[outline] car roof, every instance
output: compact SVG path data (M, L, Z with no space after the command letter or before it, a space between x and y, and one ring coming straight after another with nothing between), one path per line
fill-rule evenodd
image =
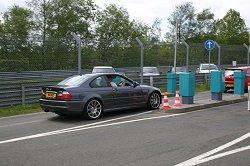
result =
M239 67L232 67L224 69L226 70L232 70L241 69L245 69L250 68L250 66L241 66Z
M199 65L209 65L209 63L202 63ZM210 63L210 65L214 65L216 64Z
M94 68L114 68L111 66L94 66Z
M156 68L158 67L146 66L144 67L142 68Z
M116 73L89 73L87 74L82 74L85 75L95 76L108 75L115 75L124 76L122 74ZM78 75L73 75L76 76Z

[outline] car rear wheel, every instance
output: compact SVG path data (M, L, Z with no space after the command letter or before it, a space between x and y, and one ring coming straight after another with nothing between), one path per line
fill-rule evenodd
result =
M90 119L96 119L100 117L103 111L103 107L101 102L99 101L101 100L96 99L92 99L88 101L84 109L83 114L85 118Z
M148 104L148 109L158 109L161 103L161 97L159 93L155 92L151 93L149 98L148 101L147 106Z

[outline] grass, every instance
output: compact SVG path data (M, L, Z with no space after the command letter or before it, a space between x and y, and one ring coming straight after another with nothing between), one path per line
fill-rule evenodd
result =
M19 106L14 106L10 107L0 108L0 117L3 117L17 115L26 114L30 113L41 112L41 108L40 108L39 104L29 104L31 105Z
M196 84L195 88L195 92L199 92L208 91L210 90L210 87L206 84ZM160 88L161 92L166 92L166 87L162 87ZM176 90L179 90L178 86Z
M28 104L30 105L20 106L15 106L3 108L0 108L0 117L4 117L9 116L18 115L31 113L40 112L42 111L39 105L40 104ZM197 84L195 88L195 91L198 92L207 91L209 90L209 86L206 84ZM165 92L166 90L165 86L164 88L162 88L164 87L160 88L162 92Z

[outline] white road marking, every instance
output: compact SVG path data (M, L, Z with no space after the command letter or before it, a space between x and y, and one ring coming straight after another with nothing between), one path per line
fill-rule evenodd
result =
M146 112L140 113L132 115L124 116L125 117L116 118L104 121L94 123L90 124L89 124L86 126L92 125L101 124L99 123L104 123L117 120L128 118L141 115L149 113L153 112L152 111L148 111ZM42 120L32 121L19 123L15 123L13 124L0 126L0 128L14 126L18 125L22 125L27 124L34 123L42 121L44 121L44 119ZM85 126L85 125L81 126L77 126L77 127L81 127ZM72 128L67 128L70 129ZM73 128L75 128L74 126Z
M193 166L198 164L199 160L205 159L205 158L214 154L225 149L242 141L250 137L250 132L232 141L225 144L214 149L210 151L193 158L176 165L174 166Z
M7 140L1 141L0 140L0 144L4 144L14 142L25 140L36 138L59 134L73 132L78 131L91 129L110 126L121 124L124 124L129 123L143 121L147 120L158 119L163 118L176 116L185 114L189 114L187 113L182 113L180 114L174 114L161 116L146 118L139 119L126 121L113 123L100 125L93 126L93 124L88 124L92 126L87 127L85 127L89 125L75 127L74 128L70 128L61 130L57 130L55 131L42 133L28 136L21 137ZM100 121L99 123L101 123Z
M212 160L226 156L240 152L247 150L250 150L250 146L247 146L240 148L229 151L222 153L212 156L196 161L198 162L194 165L202 164L201 163L207 162L211 160Z

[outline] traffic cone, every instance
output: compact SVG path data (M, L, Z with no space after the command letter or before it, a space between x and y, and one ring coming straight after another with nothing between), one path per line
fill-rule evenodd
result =
M175 107L182 106L182 104L180 102L179 91L176 91L175 103L171 106L177 106Z
M165 91L164 95L163 106L162 105L161 110L166 110L172 108L169 106L168 97L167 99L167 94Z

